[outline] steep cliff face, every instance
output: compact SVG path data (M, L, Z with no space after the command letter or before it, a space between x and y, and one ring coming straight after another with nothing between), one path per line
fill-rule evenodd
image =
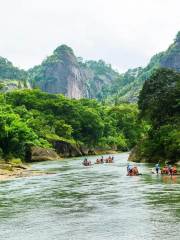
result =
M84 97L85 97L84 83L81 71L79 65L75 56L71 48L67 47L66 45L62 45L55 50L52 55L48 57L45 61L43 61L41 65L35 67L29 71L29 78L33 85L40 87L43 91L51 93L61 93L69 97L78 99Z

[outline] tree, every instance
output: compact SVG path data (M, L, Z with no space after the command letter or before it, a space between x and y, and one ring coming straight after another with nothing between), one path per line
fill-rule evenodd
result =
M180 73L178 73L168 69L159 69L152 75L150 79L146 81L140 94L139 101L140 117L146 119L151 125L151 127L146 138L141 145L140 148L143 155L152 160L155 159L162 159L174 162L178 161L180 156L179 152L180 146L180 140L179 142L180 133Z

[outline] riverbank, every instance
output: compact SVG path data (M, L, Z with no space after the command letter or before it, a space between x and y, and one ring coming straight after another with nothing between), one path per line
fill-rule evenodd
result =
M77 157L88 156L110 154L116 154L120 153L120 152L113 149L107 149L93 148L89 148L84 146L74 145L66 142L58 142L58 145L54 146L54 149L38 147L37 146L35 147L30 148L30 151L26 154L27 160L27 162L37 162L46 161L57 160L65 158Z
M23 177L39 176L40 175L48 174L47 172L39 171L32 170L30 166L22 164L18 165L7 163L1 163L0 166L0 181L12 180L13 179Z
M7 163L4 161L0 163L0 181L10 180L13 179L23 177L28 177L42 175L46 174L50 174L50 173L42 171L32 170L30 164L19 164ZM33 156L35 158L31 159L31 163L39 162L50 161L62 160L63 158L56 154L55 151L51 150L51 151L46 149L38 148L38 149ZM96 156L108 154L110 155L113 154L118 154L118 152L114 150L97 150L93 153L95 154L88 155L89 158L91 156ZM87 155L83 155L86 156L88 156ZM69 158L71 157L66 157ZM38 151L38 155L37 153Z
M129 155L128 160L129 161L140 163L152 163L154 164L158 162L162 164L174 164L178 165L180 164L180 160L178 159L171 159L164 156L160 156L156 154L152 155L149 156L144 154L142 150L140 145L136 145L131 151Z

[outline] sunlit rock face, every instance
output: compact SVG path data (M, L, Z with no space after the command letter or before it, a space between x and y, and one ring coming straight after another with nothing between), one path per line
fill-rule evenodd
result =
M78 67L71 65L73 66L69 66L69 73L70 73L67 77L67 91L66 95L71 98L74 98L79 99L83 97L85 97L85 93L84 88L85 88L83 80L80 69Z

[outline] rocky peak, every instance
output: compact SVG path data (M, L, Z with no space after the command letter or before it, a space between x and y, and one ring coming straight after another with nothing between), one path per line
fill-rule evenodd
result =
M61 93L71 98L80 98L84 97L83 81L81 71L77 60L71 48L65 45L62 45L54 50L53 54L45 59L42 64L35 68L30 70L31 76L35 81L36 86L38 86L44 91L51 93Z
M53 53L56 54L61 57L62 56L66 55L64 54L74 55L74 53L72 49L73 48L71 48L68 46L64 44L62 45L61 45L55 49Z
M53 56L60 61L62 61L66 63L76 64L74 65L78 66L78 63L75 55L74 54L73 50L69 47L66 45L61 45L55 49L53 53Z

